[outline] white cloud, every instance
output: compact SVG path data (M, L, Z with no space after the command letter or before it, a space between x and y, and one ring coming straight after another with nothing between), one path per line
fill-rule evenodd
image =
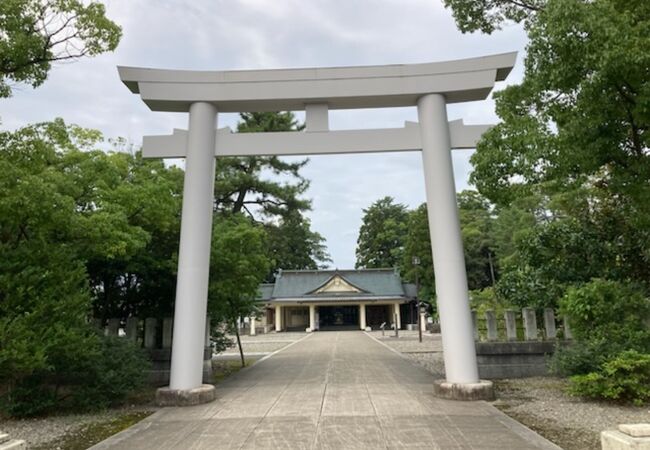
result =
M110 0L105 2L109 15L123 27L123 40L115 53L56 67L44 85L36 90L26 87L16 91L13 98L0 101L0 114L3 129L13 129L29 123L63 117L70 122L102 130L107 137L124 136L137 145L146 134L169 134L174 127L187 127L186 114L153 113L121 84L116 69L117 65L194 69L198 70L410 63L462 58L525 49L525 35L519 27L511 26L491 36L459 33L450 14L438 0L143 0L134 1ZM312 226L325 236L336 267L354 266L354 251L362 209L380 197L389 195L413 208L424 201L423 177L419 153L314 157L303 173L312 180L308 195L313 199ZM330 121L332 128L373 128L403 125L404 120L417 120L415 108L332 112ZM496 121L493 101L449 106L449 119L462 118L468 123L488 123ZM454 152L454 170L458 190L467 187L470 151ZM220 115L219 126L235 126L237 115ZM515 82L521 78L522 69L521 58L507 82Z

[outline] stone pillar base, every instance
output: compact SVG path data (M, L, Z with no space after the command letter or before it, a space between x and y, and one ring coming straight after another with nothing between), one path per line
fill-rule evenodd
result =
M27 449L25 440L19 440L11 439L9 435L0 431L0 450L23 450Z
M488 400L493 400L495 399L493 384L491 381L481 380L477 383L449 383L444 380L434 380L434 395L441 398L453 400L467 401Z
M159 388L156 392L156 404L159 406L191 406L211 402L215 400L216 396L216 390L214 386L209 384L204 384L199 387L192 389L171 389L168 387Z
M601 432L601 440L602 450L622 450L631 449L638 450L646 450L650 449L650 424L624 424L619 426L619 430L610 430Z

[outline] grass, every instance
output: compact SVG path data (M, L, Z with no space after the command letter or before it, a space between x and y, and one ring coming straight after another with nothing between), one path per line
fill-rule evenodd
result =
M126 401L127 404L138 408L137 410L127 409L109 418L99 419L95 422L77 429L59 438L38 446L32 447L36 450L50 450L54 448L61 450L84 450L132 426L152 414L155 408L153 407L156 388L152 387L146 387L131 395ZM237 360L225 360L213 361L213 383L218 384L241 369L241 361ZM257 358L247 358L245 362L247 367L255 362ZM148 406L152 406L151 410L142 410Z
M61 438L33 448L39 450L46 450L54 448L62 450L84 450L121 431L137 423L151 414L153 411L125 411L124 413L108 420L95 422L71 433L66 435Z
M240 359L235 359L231 360L212 360L213 376L213 380L214 384L218 384L227 378L231 375L237 372L242 369L241 363ZM258 359L254 358L245 358L246 367L248 367L254 363Z

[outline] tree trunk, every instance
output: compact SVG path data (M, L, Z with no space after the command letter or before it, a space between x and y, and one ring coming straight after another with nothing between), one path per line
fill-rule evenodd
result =
M239 331L238 327L236 321L234 327L238 346L240 354L242 368L245 367L245 362L243 350L241 343Z

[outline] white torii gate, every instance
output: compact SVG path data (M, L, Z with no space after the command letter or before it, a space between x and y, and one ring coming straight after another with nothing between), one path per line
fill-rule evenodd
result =
M455 189L451 153L451 148L474 148L481 135L490 126L476 125L468 126L459 121L448 122L446 104L486 99L497 81L504 80L515 64L516 52L469 59L420 64L353 67L234 71L188 71L119 67L120 79L154 111L189 112L189 131L175 130L171 136L144 136L143 156L154 158L182 158L186 160L173 336L170 387L158 391L168 402L195 403L214 399L214 390L202 384L202 361L206 317L214 184L215 157L226 156L330 154L422 150L426 192L446 376L446 382L436 383L437 394L452 398L477 398L491 395L491 383L479 381ZM255 112L280 110L306 110L306 127L303 132L233 133L228 128L216 129L217 112ZM329 131L328 109L380 108L417 106L419 123L407 122L403 128Z

